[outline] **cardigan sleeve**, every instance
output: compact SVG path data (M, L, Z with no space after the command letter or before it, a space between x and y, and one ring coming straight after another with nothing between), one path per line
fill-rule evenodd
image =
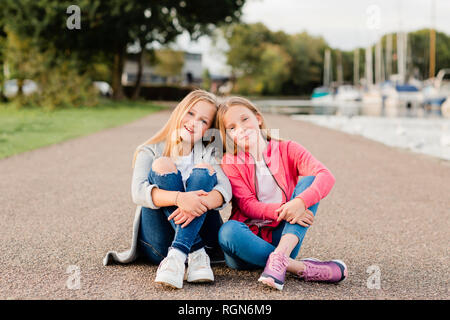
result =
M217 180L217 184L212 189L217 191L221 194L223 198L223 202L220 206L214 209L219 211L225 208L231 200L232 196L232 192L230 183L227 177L224 173L220 165L220 161L216 157L216 148L213 144L206 146L204 158L202 159L211 165L216 173Z
M151 194L153 188L158 186L155 184L150 184L148 180L148 175L150 171L155 155L150 149L146 148L142 148L138 153L136 159L133 172L131 188L132 198L133 202L138 205L149 208L153 209L157 209L161 208L154 204L152 199Z
M255 193L250 188L249 184L254 183L251 181L246 181L239 172L234 164L227 164L222 161L222 168L229 180L231 185L233 197L239 207L240 211L251 219L271 220L275 220L279 217L275 212L281 205L281 203L264 203L259 201Z
M232 196L232 191L231 186L229 180L225 174L224 173L220 165L216 164L212 164L212 166L216 173L217 177L217 182L216 186L214 186L213 190L218 190L216 191L220 192L224 200L222 205L214 209L219 211L225 208L231 200Z
M306 176L315 176L315 178L311 185L296 197L301 199L305 202L306 209L315 204L328 195L335 183L335 178L328 168L319 161L308 151L304 147L298 143L293 141L289 141L288 152L290 163L293 163L297 171L297 175Z

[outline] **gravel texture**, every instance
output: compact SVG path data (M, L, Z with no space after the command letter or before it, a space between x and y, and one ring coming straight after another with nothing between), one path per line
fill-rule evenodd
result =
M290 299L449 299L450 162L383 145L360 137L277 115L266 114L266 119L270 128L280 128L281 137L298 141L331 170L337 180L332 192L321 201L314 224L308 232L298 258L341 259L349 266L349 278L338 285L307 283L290 276L282 293L265 287L256 282L261 271L234 271L223 265L213 267L216 279L213 284L185 284L182 290L165 289L153 282L157 267L141 262L128 265L102 266L102 259L109 249L127 249L130 243L132 223L135 207L131 199L131 159L136 146L154 134L168 118L170 111L161 111L129 124L0 160L0 218L2 250L0 256L0 299ZM371 266L379 267L381 289L368 288ZM81 276L79 289L70 289L72 273L66 273L70 265L78 266ZM224 220L228 218L231 209L229 205L222 213Z

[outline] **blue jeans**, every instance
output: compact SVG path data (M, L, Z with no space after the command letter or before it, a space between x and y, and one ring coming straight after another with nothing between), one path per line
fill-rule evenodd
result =
M226 262L229 267L240 270L247 270L264 268L270 253L274 251L280 240L284 234L294 234L300 240L289 256L294 260L297 256L308 228L295 224L291 224L283 220L280 223L272 232L272 243L269 243L253 233L245 223L234 220L228 220L221 228L219 232L219 243L224 252ZM305 176L299 181L294 190L291 200L311 185L315 178L314 176ZM316 203L308 208L315 216L319 203Z
M157 264L163 260L167 255L169 247L176 248L187 254L203 247L207 245L211 247L219 247L218 242L218 231L223 223L218 210L210 210L192 220L189 225L184 228L179 225L175 224L173 220L168 221L167 218L178 207L174 206L170 206L157 209L142 207L141 214L141 221L139 229L138 240L139 250L152 262ZM187 192L201 189L209 193L217 183L216 173L210 175L208 168L193 168L190 176L186 182L186 191L182 181L181 172L164 174L159 174L151 170L148 179L151 184L156 184L161 190Z

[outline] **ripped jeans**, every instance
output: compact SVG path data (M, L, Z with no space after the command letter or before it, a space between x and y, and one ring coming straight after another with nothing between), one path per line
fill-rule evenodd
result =
M192 220L189 225L184 228L174 223L173 219L169 221L167 219L177 207L175 206L170 206L157 209L142 207L141 214L141 222L139 227L138 244L139 249L152 263L159 264L166 257L169 247L176 248L187 254L202 248L206 246L220 249L218 242L218 232L223 222L218 210L210 210ZM184 187L181 172L164 174L158 174L151 169L148 178L150 183L155 184L161 189L169 191L175 191L186 192L200 190L210 192L217 183L216 172L210 175L208 168L193 168L191 173L186 182L186 190Z

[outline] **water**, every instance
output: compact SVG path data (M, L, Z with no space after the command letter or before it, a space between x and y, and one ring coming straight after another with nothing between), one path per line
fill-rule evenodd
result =
M360 101L347 101L325 100L321 101L307 100L290 100L274 99L254 101L262 111L283 114L289 114L294 119L299 119L352 134L357 134L390 146L403 148L443 159L450 160L450 119L444 118L439 110L426 109L416 102L408 108L406 103L400 103L396 105L382 104L380 99L368 100L364 103Z
M352 134L357 134L382 143L389 146L404 148L412 151L429 155L443 159L450 160L450 119L442 118L383 117L359 115L349 117L336 115L292 115L292 119L307 121L319 125L335 129Z

